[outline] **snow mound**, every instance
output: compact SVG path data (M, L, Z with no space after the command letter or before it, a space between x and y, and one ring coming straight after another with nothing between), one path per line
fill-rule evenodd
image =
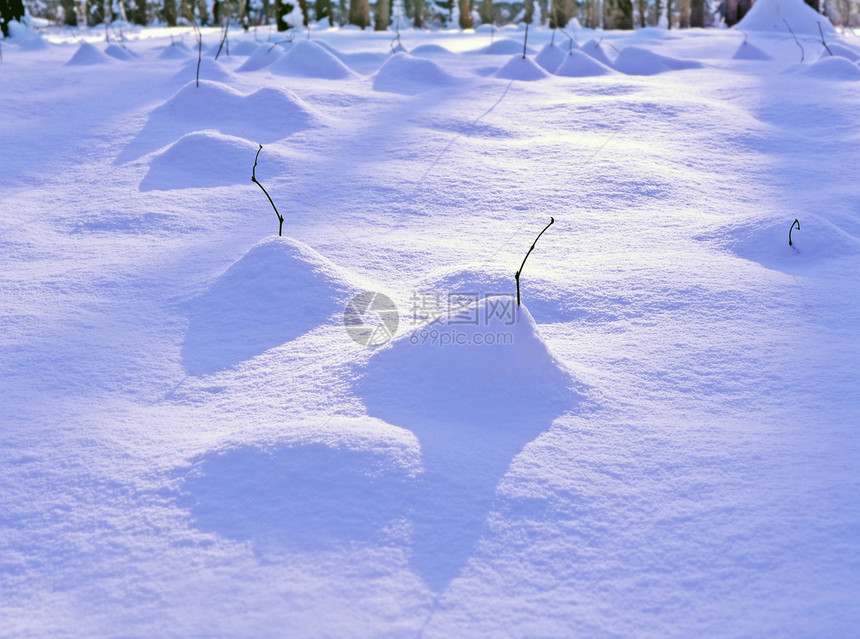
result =
M772 60L772 57L760 48L747 42L743 42L738 48L732 57L735 60Z
M283 55L283 49L279 46L268 44L263 44L258 47L238 69L241 72L257 71L270 65L280 59Z
M173 40L169 46L184 51L188 53L192 53L192 48L187 45L186 43L181 40ZM197 50L197 46L195 43L193 51L196 55Z
M572 373L553 356L542 338L530 313L525 306L517 306L513 295L484 298L451 311L433 323L416 328L384 346L371 357L367 370L379 370L385 372L356 382L369 413L392 424L413 428L420 422L489 426L493 430L507 424L522 422L522 412L541 425L547 425L556 417L575 408L578 398Z
M788 25L794 33L819 36L819 22L825 35L836 36L835 31L828 19L820 14L809 6L802 0L757 0L739 23L735 27L740 30L749 31L764 31L789 33Z
M414 290L437 300L445 309L451 303L456 304L461 300L470 299L475 300L487 297L504 297L515 298L516 288L513 272L490 269L485 266L469 265L440 269L435 271L415 284ZM523 276L523 294L533 315L543 323L570 321L582 318L581 311L573 306L577 303L575 292L559 290L559 285L536 264L530 266L529 272ZM413 312L410 321L429 321L435 318L433 312Z
M568 77L591 77L614 74L614 70L597 60L579 51L575 50L569 54L565 55L564 59L555 72L556 75Z
M190 50L180 42L178 42L164 48L158 56L159 59L188 59L191 54Z
M249 56L256 52L259 48L257 44L248 40L243 40L235 44L230 44L229 51L230 55Z
M454 82L453 78L442 70L437 64L430 60L414 57L405 53L397 53L390 57L374 76L373 83L373 88L378 91L405 94L415 94L441 87L449 86Z
M506 79L526 81L534 81L543 79L549 77L546 71L529 58L524 58L520 54L514 56L500 69L495 73L495 77Z
M453 55L453 52L446 48L435 44L424 44L416 47L410 52L412 56L421 57L430 57L440 55Z
M231 83L235 81L235 74L218 61L213 59L204 57L200 62L199 75L201 82L204 80L219 82ZM186 63L181 71L174 76L174 79L183 80L191 79L195 80L197 73L198 61L196 57Z
M65 64L71 66L80 66L109 63L111 59L93 45L86 42L82 42L73 57Z
M258 147L253 143L240 138L221 135L212 131L188 133L166 150L160 153L153 159L148 173L140 184L140 191L214 187L237 184L244 184L249 181L252 162Z
M817 61L803 68L803 73L806 75L829 80L855 80L860 79L860 68L854 63L849 60L842 57L828 56Z
M190 375L203 375L234 366L266 351L296 338L324 323L341 311L351 295L360 290L351 275L303 243L286 237L268 237L254 246L215 280L207 290L187 304L188 328L182 351L183 364Z
M19 50L26 51L38 51L43 50L49 47L49 43L41 37L42 36L37 34L20 42L19 46Z
M580 50L584 53L597 60L607 66L612 67L613 63L604 50L600 42L592 39L587 42L580 47Z
M628 75L655 75L663 72L697 68L701 68L701 64L695 61L678 59L660 55L639 47L627 47L621 51L615 62L615 68Z
M318 45L322 47L331 53L336 57L342 60L344 55L342 52L327 42L323 40L315 40L314 42Z
M350 69L338 58L326 49L318 44L308 40L297 40L288 50L281 59L270 65L269 70L273 73L280 75L334 80L354 77L355 73Z
M832 56L841 57L849 60L853 62L857 62L860 61L860 54L855 50L839 44L833 43L828 43L829 52L822 46L823 51L820 56L821 60Z
M759 263L767 268L792 273L802 272L815 265L829 259L860 254L860 239L842 229L818 215L808 214L796 215L801 226L799 230L795 227L791 233L792 247L788 245L789 233L794 217L790 214L738 222L712 234L701 236L696 239L712 241L728 249L741 258Z
M241 134L261 143L273 142L313 126L321 121L321 117L292 93L284 89L269 87L261 89L249 95L245 95L221 83L201 80L198 88L192 80L164 103L152 111L149 120L135 140L123 152L118 161L133 159L173 142L183 135L194 131L210 129L229 135Z
M238 118L243 121L256 122L256 132L269 131L264 137L269 140L279 139L293 132L310 126L316 116L313 110L294 94L284 89L266 87L247 96L221 83L201 80L200 85L190 82L160 107L152 115L175 121L183 121L195 125L195 129L230 127L229 121Z
M547 44L540 51L535 58L535 62L549 73L553 73L561 64L566 53L556 46L551 44Z
M511 55L519 52L522 56L524 42L505 38L496 40L488 46L478 51L477 53L493 55ZM526 52L529 56L535 52L531 48L527 48Z
M110 56L119 60L126 61L132 61L135 57L125 49L115 44L110 44L105 48L104 53Z

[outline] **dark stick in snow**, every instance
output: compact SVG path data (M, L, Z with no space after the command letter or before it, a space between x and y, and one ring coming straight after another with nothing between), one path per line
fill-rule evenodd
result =
M791 234L796 225L797 229L800 230L800 224L798 219L795 219L790 228L789 233L789 245L793 247L792 239Z
M519 307L521 302L520 297L520 287L519 282L521 273L527 259L535 247L537 242L543 234L554 222L554 218L551 216L550 222L538 235L531 246L524 259L519 270L516 271L515 276L517 292L517 302Z
M524 43L522 59L526 59L527 44L528 38L528 30L529 26L527 22L526 24L525 31Z
M274 210L279 221L279 237L282 236L282 228L284 220L283 216L278 211L272 199L266 190L256 178L255 172L259 156L262 149L262 145L258 143L259 148L257 152L252 170L252 174L251 181L258 185L267 197Z
M783 19L783 20L798 46L800 47L801 51L801 64L804 60L805 56L805 51L802 45L797 38L797 37L787 21L787 20Z
M820 21L817 22L821 38L821 41L823 45L832 58L833 54L826 42L824 36Z

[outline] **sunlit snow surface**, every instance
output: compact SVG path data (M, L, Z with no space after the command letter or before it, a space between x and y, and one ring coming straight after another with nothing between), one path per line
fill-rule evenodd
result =
M313 28L289 44L271 30L230 33L230 53L214 58L220 33L205 30L200 86L195 85L197 43L188 29L124 29L125 42L104 43L104 32L20 31L3 43L0 177L0 634L6 637L477 637L851 636L860 625L860 222L860 88L857 39L824 30L833 57L823 48L815 24L793 24L805 53L762 5L754 29L575 33L576 40L531 27L526 61L519 28L470 33L400 30L403 52L392 54L395 34ZM343 306L359 290L382 291L401 311L395 340L373 349L355 342L343 327ZM519 310L513 274L549 217L555 218L523 267ZM285 219L283 238L267 195L249 179L261 143L255 174ZM767 1L792 20L809 15L792 3Z

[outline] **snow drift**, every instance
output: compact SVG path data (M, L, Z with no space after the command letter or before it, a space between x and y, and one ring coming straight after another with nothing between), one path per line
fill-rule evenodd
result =
M772 60L772 57L760 48L748 42L743 42L732 56L732 59L737 60Z
M66 64L69 66L81 66L99 64L105 64L111 61L111 58L106 55L91 44L87 42L82 42L73 56Z
M415 329L378 350L369 360L365 374L354 383L370 414L413 432L420 444L423 471L421 481L410 501L416 505L413 526L412 567L432 589L440 592L463 569L481 533L499 481L524 446L550 427L555 417L577 409L580 397L573 389L575 382L571 372L551 354L526 306L517 307L512 296L490 297L454 310L435 322Z
M150 170L141 183L140 187L141 191L210 187L238 184L246 184L249 180L251 162L258 148L254 143L238 137L221 135L213 131L198 131L184 136L166 150L155 156L150 165Z
M341 311L351 295L361 289L354 276L337 266L303 243L286 237L269 237L254 246L215 280L205 291L187 304L188 328L182 351L183 364L190 375L205 375L233 366L298 337L322 324Z
M617 73L613 69L607 66L596 59L577 50L575 50L564 56L563 60L556 70L556 75L570 77L594 77Z
M283 55L283 49L279 46L267 44L262 44L251 53L248 58L237 70L241 72L257 71L270 65L280 59Z
M855 81L860 79L860 67L846 58L828 55L826 58L822 58L815 62L803 68L802 73L806 75L828 80L843 81Z
M500 39L494 41L488 46L478 51L476 53L491 55L509 55L517 53L523 54L524 42L510 39ZM530 47L526 49L526 54L530 55L535 52Z
M820 216L812 214L799 214L797 216L801 226L799 230L795 227L791 234L792 246L788 244L789 232L794 216L790 215L765 217L736 223L717 233L701 235L698 239L711 241L728 249L741 258L758 263L770 269L791 273L806 272L827 260L860 254L860 239Z
M654 75L669 71L701 68L702 65L698 62L690 60L685 60L664 56L639 47L626 47L621 52L615 62L616 69L628 75Z
M153 110L147 123L139 135L121 154L119 161L129 161L177 140L181 136L191 132L210 129L226 135L237 135L248 136L260 143L272 142L313 126L321 121L318 114L291 92L281 88L265 87L247 96L221 83L201 80L198 88L193 80L160 106Z
M825 35L835 36L836 32L827 18L810 7L802 0L757 0L743 18L734 28L746 31L757 31L789 33L789 27L796 34L812 35L819 36L819 23Z
M600 42L596 40L590 40L582 45L580 49L583 52L607 66L612 67L613 63L603 49Z
M335 80L355 77L355 73L325 48L309 40L297 40L279 60L268 67L271 72L280 75Z
M551 44L547 44L540 51L535 58L535 62L545 70L550 73L554 73L562 62L566 53L556 46Z
M455 310L431 323L396 339L373 356L371 366L383 367L387 374L368 380L361 392L370 413L394 424L409 426L417 420L428 420L497 426L519 420L517 407L534 419L549 419L575 407L576 401L571 373L552 355L540 335L532 315L525 306L516 307L515 296L485 297ZM458 402L457 397L470 397L467 403Z
M543 79L548 77L547 72L539 66L530 58L524 58L520 55L515 55L500 69L495 74L496 77L505 79L525 81L534 81Z
M373 83L373 88L378 91L405 94L416 94L437 88L448 86L455 82L454 78L445 72L433 61L414 57L405 53L397 53L390 57L374 76Z

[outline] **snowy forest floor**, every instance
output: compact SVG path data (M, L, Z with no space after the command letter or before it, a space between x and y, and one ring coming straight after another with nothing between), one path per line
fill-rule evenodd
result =
M845 53L829 57L815 35L799 36L805 52L786 34L709 31L577 32L577 42L533 28L528 60L521 60L523 30L469 33L403 31L401 43L412 55L390 53L392 34L325 29L272 48L266 32L231 33L231 53L213 61L219 33L206 30L200 88L190 31L173 45L166 29L127 32L128 61L91 32L87 47L60 31L3 45L0 174L0 635L11 637L301 637L850 636L860 625L860 192L860 71L857 39L831 37ZM513 295L515 269L551 215L555 218L522 272L523 300L511 347L409 345L410 311L450 295ZM352 341L342 325L343 304L359 289L385 292L401 311L397 339L370 349ZM284 240L274 240L278 222L262 191L249 180L258 142L264 147L255 173L284 216ZM734 59L750 45L771 59Z

